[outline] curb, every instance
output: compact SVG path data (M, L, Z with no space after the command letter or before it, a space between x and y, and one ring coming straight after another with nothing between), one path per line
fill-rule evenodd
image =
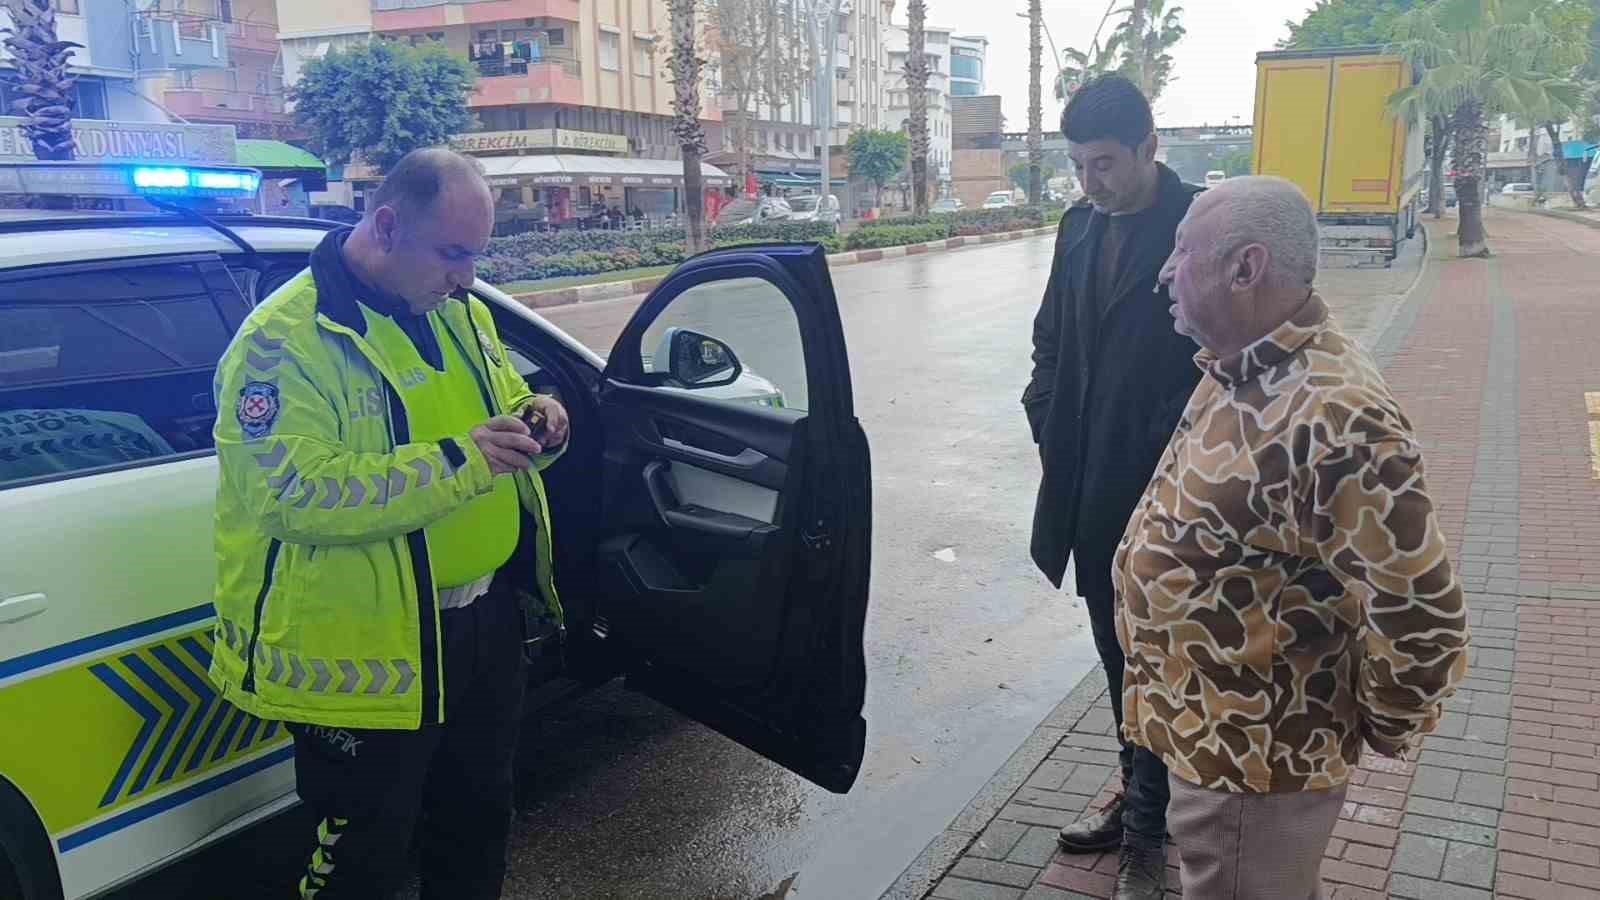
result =
M1600 219L1559 210L1539 209L1528 209L1519 211L1572 222L1596 229L1600 229Z
M948 238L944 240L892 247L852 251L828 255L827 260L830 268L952 250L962 247L998 243L1051 234L1057 230L1055 225L1038 228L976 236ZM666 275L633 280L513 294L511 298L534 310L646 294L655 288Z

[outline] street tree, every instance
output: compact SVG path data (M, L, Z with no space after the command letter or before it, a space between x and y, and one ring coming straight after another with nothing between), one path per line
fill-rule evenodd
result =
M1222 155L1220 162L1225 175L1230 178L1250 174L1252 169L1253 161L1252 150L1248 147L1237 147Z
M1120 0L1110 0L1086 52L1070 46L1061 52L1062 57L1060 69L1054 83L1054 94L1057 100L1066 102L1082 84L1111 70L1117 63L1120 53L1120 36L1114 31L1103 45L1099 38Z
M731 131L738 173L742 179L753 170L755 124L763 108L776 109L792 102L795 88L814 71L803 18L806 12L799 0L718 0L714 7L719 44L721 96L732 101Z
M927 106L927 85L929 74L925 43L926 35L925 28L926 0L908 0L908 51L905 64L905 82L908 93L911 179L914 215L926 215L928 207L928 168L929 142Z
M76 79L68 70L73 51L84 45L59 39L56 24L56 6L49 0L0 0L0 5L9 15L12 27L0 29L4 37L3 44L10 52L13 67L12 90L19 96L12 100L13 110L24 118L21 130L38 160L49 161L72 160L77 148L71 127Z
M850 175L872 183L880 196L887 184L906 167L909 157L909 144L907 136L900 132L877 129L864 129L853 132L846 145Z
M1319 0L1300 22L1288 21L1289 37L1279 42L1281 49L1310 49L1377 44L1383 44L1391 40L1393 24L1400 15L1425 4L1427 0Z
M706 151L705 133L700 121L701 97L701 73L705 62L698 54L696 13L699 0L669 0L668 7L672 43L668 59L668 71L674 87L673 106L674 119L673 132L680 146L684 184L684 209L687 221L688 249L691 254L707 249L701 161Z
M1042 136L1041 57L1041 37L1042 17L1041 0L1029 0L1030 63L1029 68L1029 127L1027 139L1028 167L1027 197L1030 204L1038 204L1042 195L1041 170L1043 154Z
M1395 50L1423 72L1418 83L1395 92L1389 99L1390 110L1409 118L1419 110L1448 109L1453 132L1455 181L1459 207L1458 252L1463 257L1490 256L1482 215L1483 189L1486 166L1486 124L1488 116L1513 109L1535 97L1549 95L1557 74L1542 69L1554 40L1541 13L1549 9L1549 0L1526 0L1517 4L1498 0L1441 0L1399 16L1394 24Z
M1123 54L1120 70L1138 85L1153 105L1173 78L1174 62L1170 52L1187 32L1181 23L1184 10L1179 6L1168 7L1166 0L1138 0L1127 10L1128 16L1116 31Z
M299 81L289 92L298 125L308 136L309 148L330 162L345 164L358 157L384 170L413 150L446 144L452 135L470 130L474 121L467 104L476 78L467 61L434 43L413 47L398 42L382 40L333 52L306 64Z
M1018 189L1027 190L1031 177L1032 167L1026 162L1019 162L1012 166L1007 173L1009 181ZM1039 170L1039 176L1042 182L1047 183L1057 175L1057 169L1045 163Z

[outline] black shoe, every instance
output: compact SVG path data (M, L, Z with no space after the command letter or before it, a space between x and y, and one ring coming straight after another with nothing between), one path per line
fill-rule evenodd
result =
M1150 838L1130 832L1125 835L1120 852L1118 877L1115 885L1114 900L1163 900L1165 894L1167 865L1165 840Z
M1118 792L1102 811L1065 827L1058 833L1058 843L1062 850L1069 853L1091 853L1117 848L1123 844L1122 808L1124 796Z

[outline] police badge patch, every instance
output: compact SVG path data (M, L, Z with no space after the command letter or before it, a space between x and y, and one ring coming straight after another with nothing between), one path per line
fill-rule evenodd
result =
M236 410L236 416L246 439L257 439L270 432L280 410L279 391L275 385L267 382L250 381L242 388Z

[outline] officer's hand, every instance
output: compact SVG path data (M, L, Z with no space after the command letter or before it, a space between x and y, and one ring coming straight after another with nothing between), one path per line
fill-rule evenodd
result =
M528 405L543 418L544 427L534 436L546 449L559 446L567 440L569 428L569 416L561 403L552 397L536 395Z
M493 474L500 475L528 469L532 465L531 457L544 452L541 444L530 436L528 426L515 417L502 415L493 418L471 430L470 436L487 459Z

